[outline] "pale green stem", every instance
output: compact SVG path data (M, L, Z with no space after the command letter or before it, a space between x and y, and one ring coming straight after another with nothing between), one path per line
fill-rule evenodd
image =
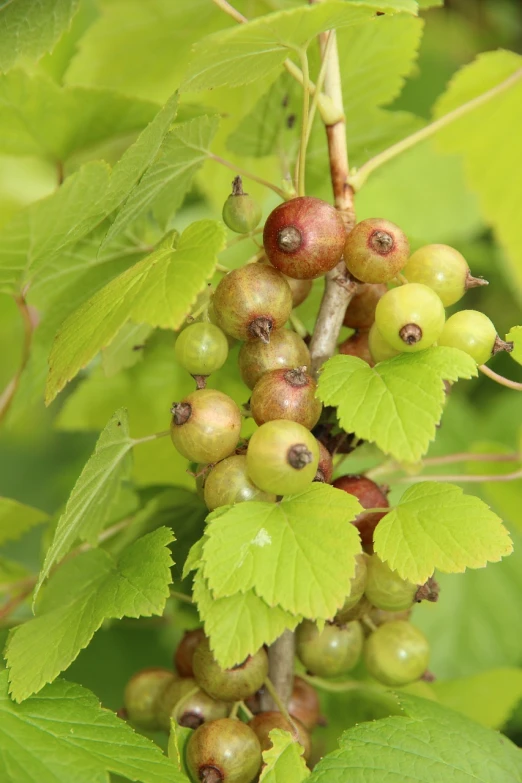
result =
M503 376L495 372L485 365L480 365L479 370L484 374L499 384L504 386L510 389L518 391L522 391L522 383L516 382L506 378Z
M208 153L208 158L217 162L235 172L242 177L256 182L261 185L270 189L278 195L282 200L289 200L290 196L283 190L276 185L254 174L219 156L212 153Z
M183 593L172 590L170 590L169 594L170 598L172 598L185 603L192 605L193 601L190 597Z
M306 193L305 179L306 163L306 154L308 138L309 111L310 105L310 80L308 59L306 50L300 50L299 54L300 56L303 75L303 98L302 121L299 153L298 157L297 176L297 190L298 196L304 196Z
M248 719L251 720L254 716L254 715L247 706L244 701L242 701L238 703L240 707L241 708Z
M308 331L305 326L293 310L289 319L292 326L294 330L300 337L304 339L308 336Z
M142 437L143 438L133 439L133 445L137 445L155 440L170 435L170 430L166 430L154 434Z
M331 30L328 34L328 40L324 50L324 54L319 72L315 91L311 91L313 96L309 114L307 133L307 143L308 145L312 129L316 111L318 107L319 98L322 92L327 69L328 57L335 38Z
M496 474L486 475L474 474L470 475L466 474L461 475L457 474L441 475L423 475L411 477L406 476L393 481L393 483L409 484L425 482L475 483L488 482L507 482L522 479L522 469L506 474Z
M279 696L279 695L271 680L267 677L264 682L264 684L272 699L278 709L285 718L290 724L293 728L296 735L298 734L296 725L293 719L290 715L285 705Z

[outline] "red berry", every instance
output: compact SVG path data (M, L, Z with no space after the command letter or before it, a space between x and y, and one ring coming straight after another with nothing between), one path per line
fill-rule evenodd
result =
M204 629L197 629L186 631L183 637L179 643L174 656L174 665L178 672L180 677L193 677L192 659L195 650L200 641L205 638Z
M359 501L363 508L379 508L388 507L389 503L386 496L377 484L364 476L354 475L347 475L338 478L333 482L333 486L355 496ZM359 514L353 522L359 531L363 547L366 551L373 552L373 531L386 512L364 513Z
M347 237L344 252L344 260L349 271L357 280L367 283L384 283L394 278L407 263L409 255L409 244L407 238L399 227L389 221L382 219L367 219L357 224Z
M276 207L269 216L265 224L263 238L265 251L272 265L289 277L300 279L313 279L323 275L337 265L342 256L346 235L344 224L338 211L332 206L321 199L310 197L298 197Z
M319 462L316 475L314 481L318 481L330 484L333 472L333 462L331 454L321 441L317 439L319 450Z
M260 378L253 390L250 402L250 407L252 415L257 424L261 425L269 421L284 419L295 421L310 429L316 424L321 414L322 404L315 396L317 387L316 383L306 372L306 368L276 370L266 373Z
M321 715L319 698L315 689L309 683L295 675L292 693L288 705L288 710L291 716L297 718L310 732L319 723Z
M272 729L280 729L286 731L295 736L294 727L279 711L269 711L261 712L249 721L248 725L254 732L258 738L262 751L269 750L273 744L269 734ZM308 760L311 752L311 739L309 733L306 728L299 720L294 717L294 724L297 729L297 740L304 750L303 756L305 760Z
M272 333L268 344L260 340L250 340L244 343L239 354L239 367L242 380L251 390L264 373L273 370L306 366L310 366L310 356L308 348L300 336L288 329L278 329Z
M363 360L373 367L375 363L373 360L369 347L368 340L368 332L364 331L360 331L347 338L339 347L340 354L354 356Z
M369 330L374 322L375 318L375 309L380 298L389 290L385 284L376 284L364 283L359 285L347 308L343 323L347 327L359 330Z

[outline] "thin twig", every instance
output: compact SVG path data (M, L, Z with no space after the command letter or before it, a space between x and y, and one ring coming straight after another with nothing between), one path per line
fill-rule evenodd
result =
M485 375L499 384L504 386L510 389L518 391L522 391L522 383L516 382L506 378L503 376L495 372L485 365L480 365L479 370Z

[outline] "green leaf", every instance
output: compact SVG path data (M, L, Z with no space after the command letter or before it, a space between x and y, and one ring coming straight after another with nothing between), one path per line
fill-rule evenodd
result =
M344 783L348 780L367 783L381 783L385 780L396 780L402 783L441 783L446 780L455 783L519 783L522 779L522 753L507 738L431 701L404 694L398 698L405 713L404 717L390 717L379 721L363 723L345 732L340 741L340 749L329 754L316 765L310 779L310 783Z
M518 702L522 697L522 670L515 668L504 668L487 671L474 676L452 680L436 680L431 686L441 704L464 714L473 720L487 727L495 729L501 729L508 719Z
M476 363L460 350L437 347L414 354L404 354L370 368L367 363L357 357L335 356L326 363L319 379L318 395L324 404L338 407L339 424L347 432L354 432L360 438L376 443L381 450L401 461L415 463L426 452L436 433L436 427L442 415L445 398L442 380L455 380L460 377L469 378L477 375Z
M175 250L167 240L154 252L113 280L67 318L57 335L50 354L46 394L46 401L48 405L70 380L97 354L100 349L109 345L119 330L129 319L155 327L178 329L183 322L198 294L214 271L217 260L216 255L224 246L225 234L222 224L204 219L192 224L184 231Z
M216 598L209 589L200 569L194 580L193 598L198 607L199 615L204 624L205 632L209 639L215 657L222 668L230 668L244 660L247 656L255 653L265 644L272 644L287 628L294 630L302 618L285 611L279 606L271 607L251 589L245 592L239 592L228 597Z
M10 498L0 497L0 544L3 544L7 541L19 538L29 530L35 526L40 524L48 520L48 514L45 512L20 503Z
M184 762L185 752L185 748L188 741L194 730L180 725L179 725L176 720L171 718L170 725L170 729L168 745L168 756L175 764L181 773L186 774L186 768Z
M137 324L130 322L124 325L110 345L102 351L102 363L104 372L107 377L112 377L120 372L133 366L143 359L143 350L144 344L153 330L152 327L146 324Z
M69 26L79 4L79 0L7 0L0 8L0 71L5 71L21 60L37 60L44 54L52 49L63 33Z
M182 87L184 91L209 89L227 85L232 87L247 84L258 79L267 79L282 66L290 51L306 47L316 35L329 29L340 28L366 21L374 15L376 10L383 10L392 13L399 11L417 12L417 4L406 0L379 3L361 2L347 4L336 0L312 6L303 6L266 15L247 23L209 36L196 44Z
M522 478L517 480L491 481L485 481L480 484L480 491L481 495L501 517L505 522L517 526L520 530L522 526L522 520L520 512L522 493ZM513 455L513 449L496 442L485 441L473 443L470 449L471 452L486 455L492 455L491 461L475 461L466 463L466 472L475 475L491 476L510 474L522 470L522 459L510 461L495 461L495 455Z
M139 131L153 119L158 110L158 106L150 102L130 98L108 90L95 90L79 87L61 87L46 77L15 70L0 77L0 152L12 155L34 155L43 157L53 162L64 162L73 154L100 143Z
M171 529L160 528L127 547L116 562L105 550L96 549L80 554L62 565L51 577L38 606L35 618L14 629L8 641L6 657L10 671L10 691L14 699L20 702L35 693L65 670L88 644L105 619L119 619L125 616L134 617L162 615L169 593L171 557L167 546L174 538Z
M61 680L45 688L40 694L29 699L24 704L16 704L9 697L7 691L7 672L0 673L0 778L7 783L71 783L71 773L76 783L108 783L108 771L142 783L187 783L187 778L179 772L154 743L133 731L131 727L109 710L103 709L94 694L78 685Z
M478 193L481 210L485 218L495 231L499 241L507 252L508 275L516 286L520 297L522 290L522 259L517 222L518 209L522 198L522 185L519 178L513 177L512 172L522 167L522 145L517 134L509 134L508 129L517 125L522 119L522 57L512 52L500 50L479 55L475 61L458 72L436 104L435 116L439 118L469 101L502 84L502 89L438 132L437 140L443 150L463 155L468 183ZM483 166L486 158L489 165Z
M216 599L253 589L270 606L279 606L292 614L315 618L331 618L350 592L350 581L355 569L355 556L360 550L360 540L356 529L351 523L360 509L358 501L352 496L326 485L314 484L306 492L285 498L278 504L251 502L218 510L208 517L204 550L204 575ZM327 524L317 525L320 519L327 520Z
M407 489L397 506L380 521L374 533L374 546L376 553L404 578L418 584L424 583L433 573L436 568L446 573L459 573L468 568L482 568L489 562L496 562L512 552L513 546L508 532L500 520L485 503L475 496L465 495L460 487L450 484L441 484L434 482L422 482Z
M35 599L41 586L49 574L52 567L68 553L77 540L86 541L95 547L99 533L111 516L112 510L117 503L123 482L129 480L132 464L130 450L134 444L129 434L127 412L123 408L114 414L99 437L93 453L84 467L71 493L64 512L59 519L52 542L47 552L39 577L35 592Z
M179 208L196 172L210 155L209 146L217 130L219 119L215 117L201 116L174 128L163 141L159 156L150 166L136 185L123 205L108 233L102 247L119 235L128 225L151 208L160 221L166 223L169 217Z
M295 740L289 732L274 728L269 734L272 745L269 749L263 752L264 765L260 777L260 783L301 783L309 777L310 772L302 755L304 750Z
M514 360L520 364L522 364L522 326L514 326L509 332L506 336L506 340L514 342L514 347L510 355Z

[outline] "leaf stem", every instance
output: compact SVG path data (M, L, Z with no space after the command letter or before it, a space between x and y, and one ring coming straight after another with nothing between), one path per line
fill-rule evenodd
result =
M250 720L255 716L247 706L244 701L240 701L239 704L240 707L248 719Z
M174 590L170 590L169 594L170 598L172 598L190 605L193 605L193 601L190 597L183 593Z
M240 235L228 241L225 250L226 250L247 239L253 239L253 236L259 234L263 232L263 227L259 227L245 234Z
M218 155L209 152L208 158L230 169L238 174L242 177L249 179L257 183L270 189L278 195L282 199L286 201L290 199L291 195L287 193L276 185L260 177L255 174L244 169Z
M0 396L0 422L3 420L11 405L19 385L20 379L30 357L33 336L36 325L26 302L24 294L15 297L15 302L22 318L24 329L24 334L20 364L13 377L9 382Z
M307 145L309 141L318 104L319 97L323 89L330 49L335 40L330 31L328 34L328 39L325 48L318 77L315 91L312 91L312 101L309 115L307 133Z
M440 130L508 89L522 77L522 67L494 87L456 108L375 156L368 161L358 170L352 173L349 180L352 187L357 191L362 187L370 175L378 168L417 144L431 137Z
M329 681L316 676L308 675L305 673L299 673L299 677L303 679L308 683L317 688L329 692L336 693L347 692L360 689L378 690L378 687L369 684L354 680L338 682Z
M499 384L504 386L510 389L518 391L522 391L522 383L516 382L506 378L503 376L495 372L485 365L480 365L478 369L485 375Z
M303 76L303 98L302 121L300 144L297 167L297 192L298 196L304 196L306 192L305 181L306 159L306 153L308 138L309 110L310 110L310 79L308 59L305 49L299 51Z
M428 458L423 461L423 466L425 467L462 462L506 462L519 461L522 457L517 453L507 454L470 453L463 452L438 457Z
M427 475L423 475L410 477L406 476L398 479L393 483L405 484L427 482L473 483L490 482L507 482L515 480L522 479L522 469L506 474L495 474L487 475L471 474Z
M170 430L165 430L160 432L156 433L136 439L133 439L133 445L137 445L155 440L170 435Z

